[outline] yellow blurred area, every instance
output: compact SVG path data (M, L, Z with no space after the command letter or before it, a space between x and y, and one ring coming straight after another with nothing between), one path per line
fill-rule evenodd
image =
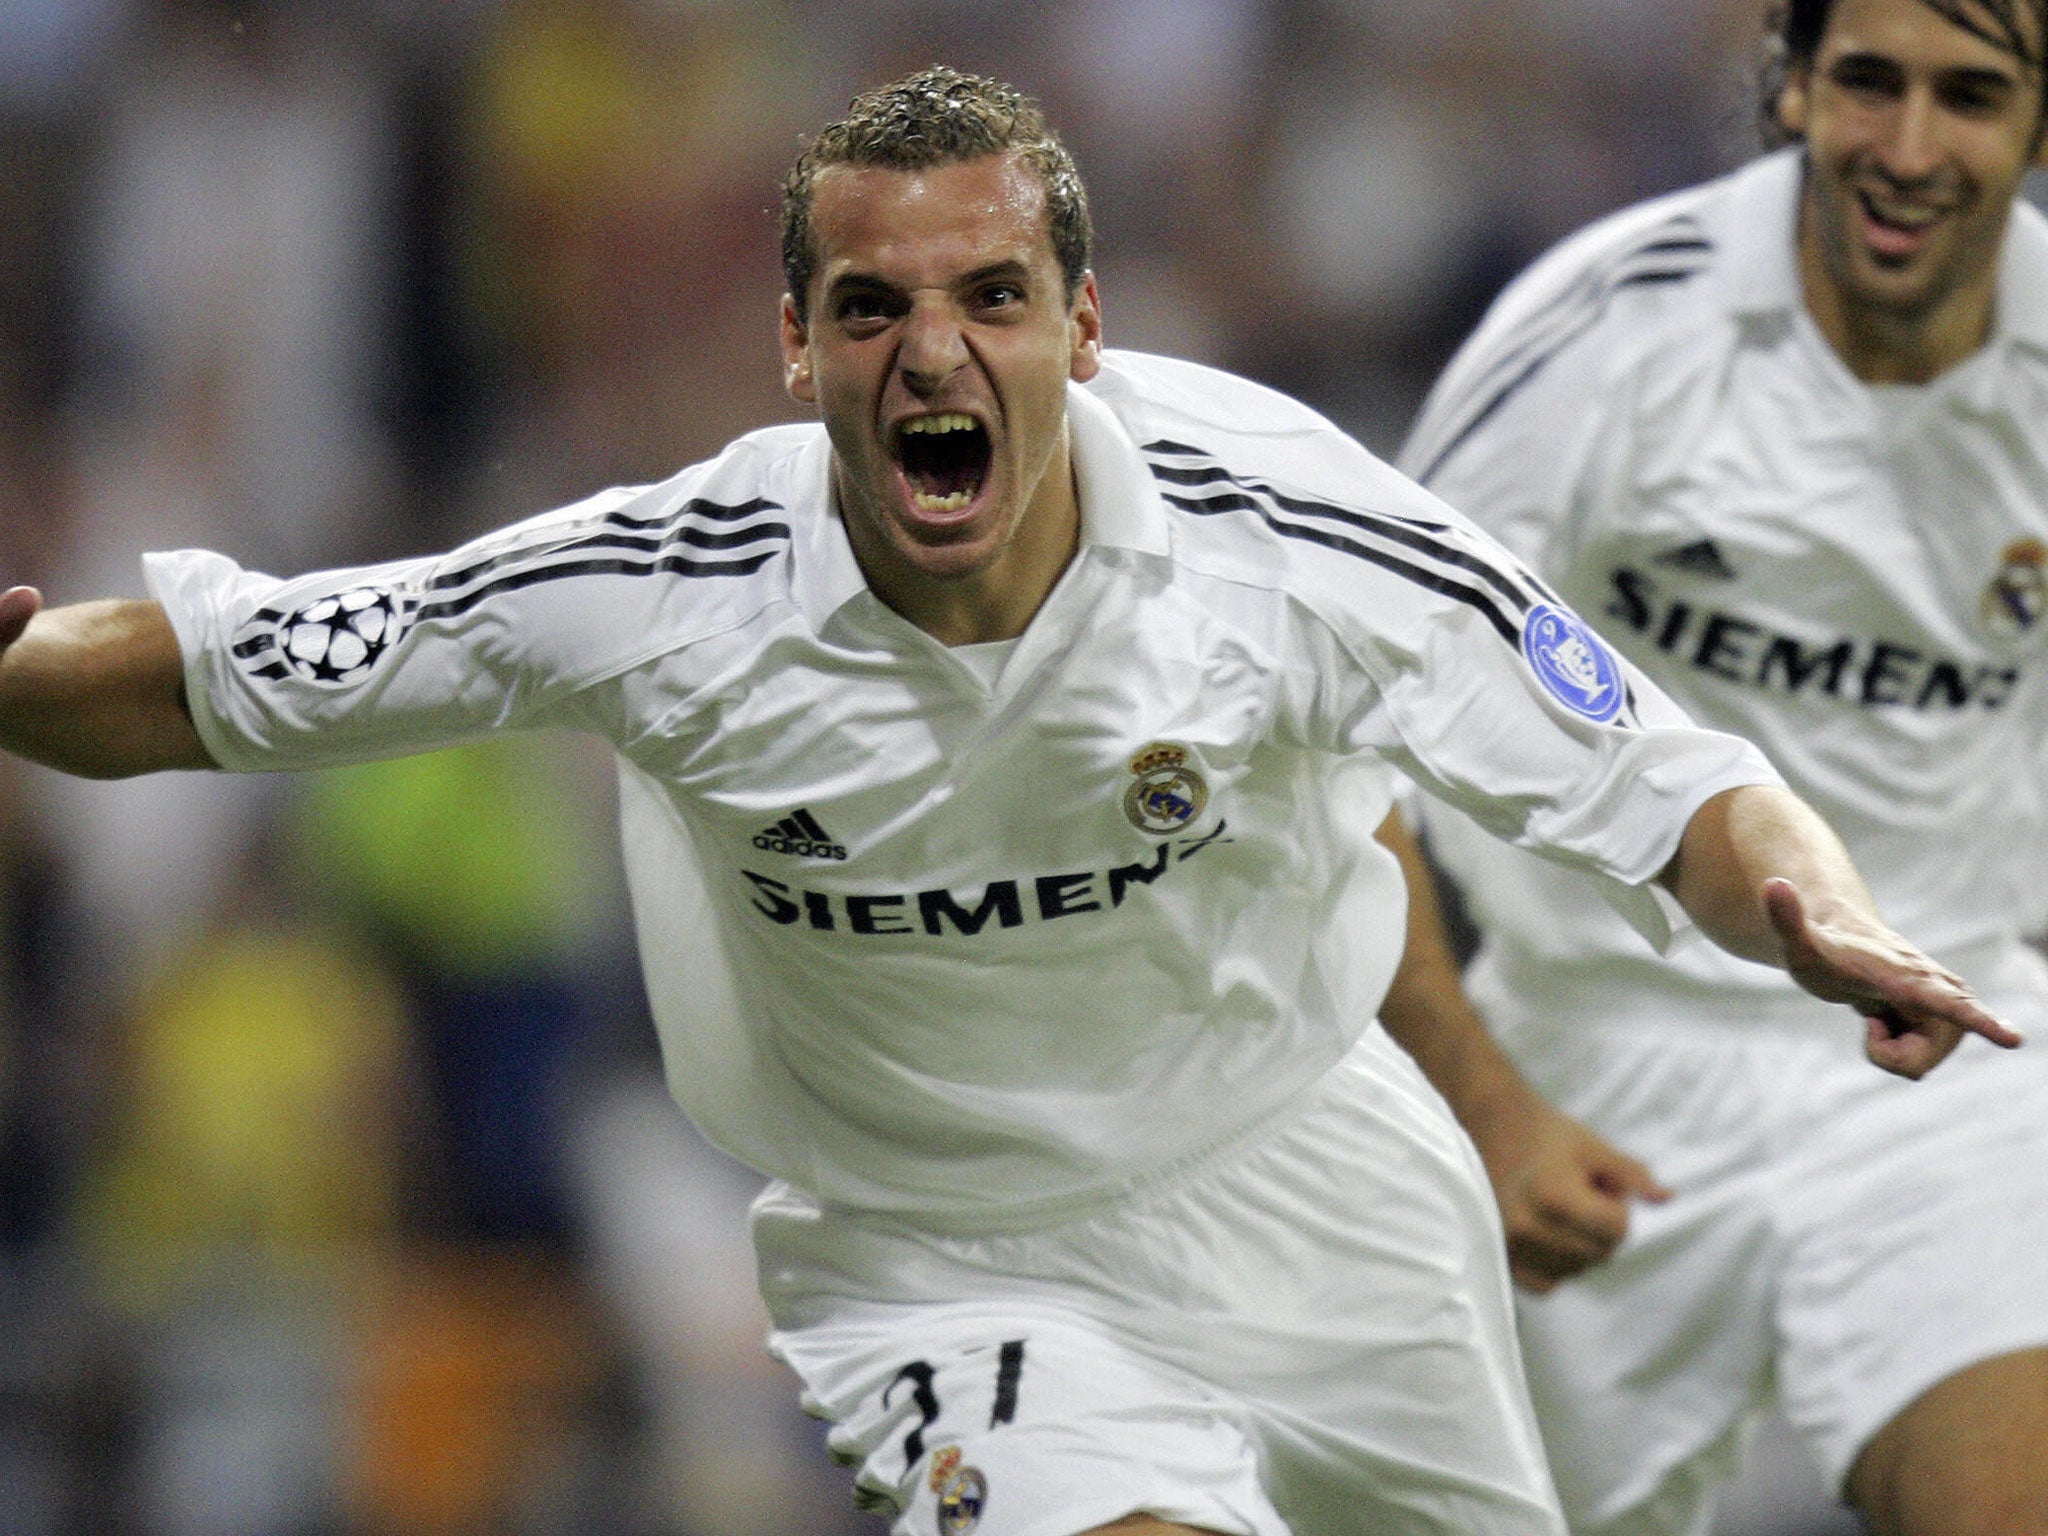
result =
M242 926L211 931L144 992L126 1024L124 1081L106 1142L87 1168L77 1218L92 1269L108 1298L129 1311L156 1311L206 1283L219 1255L288 1273L329 1269L391 1234L397 1214L397 1119L406 1073L404 1022L396 993L384 972L360 953L317 931Z
M760 108L746 86L751 74L747 62L775 33L759 16L675 13L657 23L641 7L542 0L512 8L484 54L474 110L484 156L506 179L585 201L652 175L687 179L699 173L691 161L713 153L752 153Z

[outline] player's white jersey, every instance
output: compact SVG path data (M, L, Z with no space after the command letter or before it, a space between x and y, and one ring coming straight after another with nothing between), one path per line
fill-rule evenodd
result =
M1372 838L1398 768L1517 839L1633 889L1666 863L1692 809L1722 787L1774 778L1753 748L1691 726L1489 540L1307 409L1246 382L1190 365L1114 352L1069 410L1083 522L1080 551L991 684L868 592L830 500L828 442L819 426L770 428L658 486L610 493L434 558L278 582L199 551L151 557L149 577L177 627L201 736L225 767L319 766L498 728L571 727L606 736L622 760L626 856L656 1017L675 1094L719 1144L827 1203L1006 1222L1118 1188L1243 1135L1339 1059L1371 1020L1403 944L1404 898L1398 870Z
M1793 255L1801 160L1796 148L1763 159L1720 181L1628 210L1569 240L1513 284L1437 386L1403 455L1403 467L1497 535L1696 717L1754 740L1845 838L1890 921L1991 991L2040 989L2040 974L2014 936L2042 915L2044 722L2048 712L2048 222L2025 203L2016 208L2004 252L1995 336L1970 359L1925 387L1870 387L1852 376L1805 312ZM1489 951L1474 981L1495 1006L1523 1013L1528 998L1572 988L1574 1015L1635 1019L1673 1014L1657 997L1732 1018L1816 1008L1781 973L1693 945L1662 965L1575 883L1435 815L1431 837L1480 910Z

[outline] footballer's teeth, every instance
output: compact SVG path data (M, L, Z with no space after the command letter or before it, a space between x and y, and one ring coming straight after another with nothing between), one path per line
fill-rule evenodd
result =
M964 411L937 411L902 421L895 443L895 452L913 508L926 515L956 514L971 508L979 494L991 468L988 431L976 417Z
M977 424L971 416L960 412L948 412L913 418L904 422L901 429L906 434L933 434L975 430Z
M1921 205L1892 203L1872 194L1865 193L1863 199L1865 209L1874 219L1903 230L1917 230L1931 226L1941 215L1941 210Z

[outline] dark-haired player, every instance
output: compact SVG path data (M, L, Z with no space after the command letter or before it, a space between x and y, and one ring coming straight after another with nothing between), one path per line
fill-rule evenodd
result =
M2039 915L2048 838L2048 222L2017 197L2044 137L2044 8L2039 0L1798 0L1773 16L1779 54L1765 100L1789 145L1724 180L1623 212L1568 241L1510 288L1439 384L1405 452L1405 467L1496 534L1698 719L1752 738L1844 838L1887 914L1969 975L2006 1017L2048 1018L2048 970L2021 937ZM1587 884L1431 815L1437 847L1472 899L1485 936L1469 989L1531 1081L1608 1143L1550 1128L1543 1158L1493 1154L1521 1273L1543 1288L1609 1251L1649 1176L1609 1148L1632 1152L1676 1195L1639 1208L1614 1258L1520 1308L1532 1385L1568 1516L1581 1536L1699 1532L1756 1410L1774 1396L1837 1489L1882 1536L2048 1532L2048 1060L1997 1061L1970 1045L1936 1080L1913 1088L1866 1074L1811 1002L1772 972L1698 945L1660 959L1619 927Z

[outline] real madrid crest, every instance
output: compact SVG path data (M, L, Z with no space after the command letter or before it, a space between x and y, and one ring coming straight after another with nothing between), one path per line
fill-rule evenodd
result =
M1986 629L1997 639L2015 641L2030 633L2048 608L2048 546L2038 539L2024 538L2009 545L2002 554L2000 569L1988 584L1980 598L1979 615Z
M978 1525L986 1505L988 1489L986 1479L978 1469L971 1466L962 1466L953 1472L939 1492L937 1509L940 1529L947 1536L968 1536Z
M1123 807L1131 823L1142 831L1156 835L1167 835L1181 830L1199 818L1206 804L1208 789L1200 774L1188 764L1189 750L1173 743L1153 742L1142 749L1130 760L1129 771L1135 778L1124 794Z

